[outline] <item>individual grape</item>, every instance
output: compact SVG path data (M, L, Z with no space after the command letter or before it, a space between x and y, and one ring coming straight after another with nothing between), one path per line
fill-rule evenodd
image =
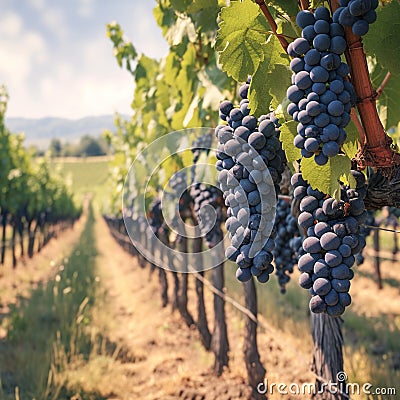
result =
M326 312L327 307L325 302L323 298L322 298L318 295L314 295L310 300L309 306L310 310L314 313L321 313Z
M340 303L335 304L337 305L331 306L327 306L326 310L327 314L331 316L332 317L337 317L343 314L345 310L345 307Z
M352 26L352 30L354 34L360 36L364 36L369 30L369 23L364 19L363 19L356 21Z
M328 161L328 157L323 154L322 152L316 155L315 155L314 159L317 165L325 165Z
M302 38L297 38L293 43L293 49L298 55L302 55L309 51L310 49L310 45L308 41L306 39Z
M331 42L330 36L327 34L317 34L313 40L313 44L314 48L321 52L328 50L330 48Z
M314 29L317 34L328 34L330 31L330 25L329 20L317 20L314 25Z
M340 245L341 241L339 237L333 232L327 232L322 235L320 239L321 247L325 250L327 251L332 250L337 250Z
M242 268L238 267L236 271L236 278L241 282L245 282L251 279L252 277L251 269L249 268Z
M307 26L312 25L314 25L315 21L315 18L313 14L309 11L304 10L299 12L296 17L296 23L299 27L304 28Z
M297 59L293 59L290 65L290 69L291 68L293 72L299 72L304 69L305 64L304 61L309 65L318 65L320 61L321 57L321 54L318 50L314 49L310 49L305 55L304 59L299 59L303 62L298 64L301 64L299 65L295 65L296 69L298 69L298 70L293 69L292 64L292 62L296 60ZM301 65L301 68L297 68Z
M319 253L322 249L319 238L314 237L307 237L303 242L303 248L306 252L313 253Z
M334 71L338 68L339 68L341 61L339 55L330 53L326 54L321 57L320 65L328 71Z
M352 275L352 272L347 265L343 264L339 264L341 265L335 267L331 269L331 274L332 278L344 280L345 279L351 279Z
M313 269L314 275L317 278L327 278L329 277L330 269L323 259L319 259L315 264Z
M373 24L377 19L377 14L375 10L373 9L372 9L363 16L363 19L369 23L369 24Z
M219 108L221 113L225 115L226 116L228 116L230 112L233 108L233 106L232 102L226 100L221 103Z
M250 85L246 83L242 85L241 85L238 91L239 96L243 99L247 99L249 87Z
M307 89L311 86L313 82L312 81L309 73L305 71L301 71L295 75L295 85L296 85L298 89L303 90Z
M323 296L329 293L331 289L332 288L331 283L328 279L324 278L317 278L313 284L313 289L316 294L320 296Z
M338 55L343 54L347 47L347 43L343 36L333 36L331 39L330 48L329 50L334 53Z
M339 301L339 295L333 288L330 292L325 295L324 299L327 306L332 306L336 305Z
M316 83L324 83L328 81L329 79L329 75L328 71L324 68L318 65L318 66L313 67L310 73L310 77L313 82Z
M328 141L322 146L322 150L323 154L327 157L331 157L335 156L339 153L340 149L340 147L337 142L333 141Z

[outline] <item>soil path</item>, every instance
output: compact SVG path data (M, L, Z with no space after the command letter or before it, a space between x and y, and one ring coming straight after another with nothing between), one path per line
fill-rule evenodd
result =
M132 362L125 363L121 371L119 382L115 382L112 399L135 399L150 400L190 399L221 400L248 399L251 391L246 384L246 373L242 357L242 337L243 317L227 307L227 319L230 326L229 335L231 346L231 366L219 379L212 374L213 355L203 349L196 329L187 329L178 313L171 313L171 307L161 308L157 271L150 275L149 268L141 269L134 258L123 251L110 234L104 221L98 218L96 226L96 235L99 249L98 272L106 290L107 312L112 312L112 321L108 328L110 339L116 343L123 341L128 348L129 358ZM291 351L282 352L280 331L259 334L260 349L268 369L274 369L277 375L272 378L284 377L287 382L312 382L313 377L308 370L308 365ZM212 317L212 294L206 290L207 316ZM192 283L189 293L189 303L192 307L196 301Z

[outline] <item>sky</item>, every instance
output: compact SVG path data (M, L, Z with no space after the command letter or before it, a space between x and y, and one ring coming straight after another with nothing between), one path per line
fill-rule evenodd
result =
M120 69L112 53L112 44L106 35L106 23L117 21L138 51L151 57L160 58L167 52L168 47L152 14L155 1L151 0L0 0L0 84L6 84L10 97L6 117L42 118L51 116L75 119L91 115L111 114L115 112L131 114L130 104L133 96L133 83L131 75L125 70Z

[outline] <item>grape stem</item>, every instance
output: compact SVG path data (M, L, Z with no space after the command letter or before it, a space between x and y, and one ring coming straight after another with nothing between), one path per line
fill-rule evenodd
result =
M362 126L365 133L365 141L361 140L364 132L360 131L361 147L356 156L357 163L359 168L363 169L369 166L377 168L380 173L389 178L397 171L400 161L400 155L395 152L392 148L392 139L387 135L381 122L377 111L376 104L377 93L374 89L370 78L366 59L361 38L353 33L350 27L345 27L345 36L348 44L348 48L345 53L346 59L350 69L352 83L358 96L357 109L360 116ZM331 8L333 13L339 6L338 0L331 0Z
M277 25L268 8L264 0L256 0L256 1L271 27L273 33L278 39L285 51L286 52L287 51L288 43L284 36L282 35L277 33Z
M383 92L385 87L389 80L391 76L391 74L392 73L388 72L387 73L381 84L377 90L376 91L376 97L379 98L379 97Z
M299 6L301 10L308 10L310 6L310 4L309 0L299 0Z
M364 145L366 144L366 134L364 129L356 112L354 108L352 108L350 113L351 119L355 125L359 133L360 139L360 143Z

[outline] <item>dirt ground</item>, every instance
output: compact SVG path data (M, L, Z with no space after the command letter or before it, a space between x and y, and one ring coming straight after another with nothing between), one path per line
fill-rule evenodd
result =
M153 400L160 399L213 399L228 400L249 398L251 391L246 384L246 373L242 357L242 338L243 319L227 307L228 334L231 348L230 359L230 369L225 371L219 379L212 374L213 356L202 347L197 330L187 328L177 313L171 313L171 307L162 308L158 287L158 278L155 272L151 277L148 269L141 269L132 257L123 252L108 232L103 221L98 221L97 228L100 252L99 273L108 294L107 298L108 308L114 314L110 328L111 339L115 341L124 341L134 356L135 362L126 366L120 384L127 387L129 391L112 398ZM259 345L264 357L264 365L275 372L268 375L270 380L279 379L284 382L313 382L313 376L308 370L308 355L293 354L296 350L281 352L282 333L272 331L259 334ZM205 290L207 315L212 317L212 294ZM194 298L193 285L190 286L189 298ZM189 302L192 307L194 302Z
M230 349L230 367L219 378L212 373L213 354L204 350L196 328L188 329L177 312L172 313L170 305L162 309L157 271L151 275L149 268L141 269L135 258L123 251L111 235L103 219L98 216L95 225L95 236L99 253L96 259L97 271L100 286L98 306L94 308L93 331L102 333L110 343L117 344L113 355L101 354L65 372L67 386L74 388L79 386L79 394L70 399L96 399L125 400L130 399L155 400L190 399L219 400L248 399L252 390L246 385L247 377L242 355L242 343L244 318L228 304L226 308ZM18 304L20 297L29 297L29 292L41 282L53 279L57 270L81 235L85 222L84 216L72 230L65 231L59 240L52 240L42 251L31 260L27 260L14 271L4 271L1 281L0 302L0 319L8 313L11 304ZM312 352L301 342L308 332L302 332L295 338L267 324L268 330L259 332L258 340L262 361L267 370L268 382L299 383L314 382L314 377L310 370ZM353 295L355 306L364 312L365 304L369 304L370 313L399 311L398 301L386 305L373 301L381 296L369 278L360 276L357 284L359 288ZM190 279L189 309L196 319L195 304L194 279ZM205 288L206 305L210 328L212 330L212 294ZM290 399L293 397L274 394L269 399ZM386 289L394 296L398 288L390 287ZM1 331L0 338L7 332ZM295 399L304 398L295 395ZM86 398L84 393L91 393Z
M41 282L45 282L53 277L64 260L69 254L74 244L78 241L86 222L86 213L75 224L73 228L70 228L60 233L59 239L53 239L42 249L40 253L36 253L31 259L27 257L19 261L16 269L12 270L11 267L0 266L0 339L2 339L6 333L1 327L1 319L8 314L10 310L10 306L17 306L22 298L28 298L30 294Z
M99 307L94 309L93 332L101 331L108 342L118 344L113 357L108 354L90 359L86 364L80 364L65 373L67 387L80 388L74 400L88 398L122 400L132 399L151 400L191 399L222 400L246 399L250 397L251 389L246 383L246 372L242 356L242 330L244 326L244 318L227 305L228 332L230 344L230 366L221 377L216 377L212 371L214 357L203 348L197 330L186 326L177 312L172 313L170 306L162 309L159 291L157 270L151 276L149 268L141 269L134 258L123 250L112 237L102 217L96 217L95 233L99 254L96 259L98 275L102 289L99 293ZM0 320L8 314L11 306L17 306L22 298L29 298L30 292L40 284L54 279L60 265L66 262L69 253L79 239L86 221L85 215L73 228L63 232L59 238L51 242L31 259L22 260L15 271L2 271L0 297ZM309 370L309 354L299 355L294 347L282 351L282 333L271 328L268 332L259 333L259 347L270 381L299 382L313 382L313 377ZM205 289L206 304L210 327L212 330L212 294ZM189 309L195 317L195 304L194 281L190 278ZM0 332L0 338L4 338L7 333L4 329ZM87 398L81 393L90 393Z

